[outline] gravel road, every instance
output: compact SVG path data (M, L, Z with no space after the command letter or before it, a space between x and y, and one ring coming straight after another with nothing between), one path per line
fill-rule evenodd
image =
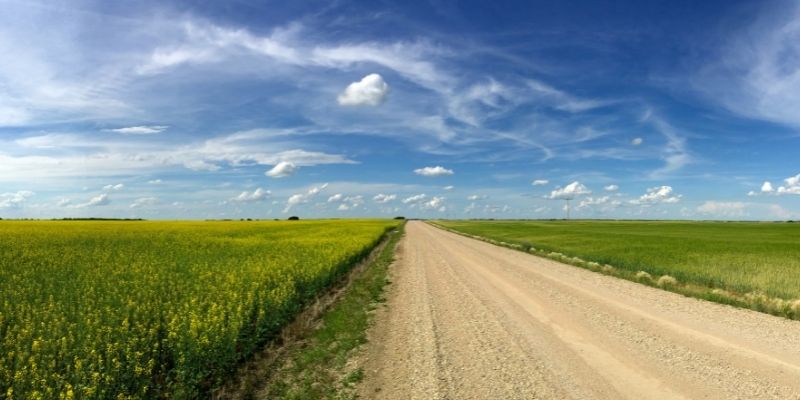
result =
M398 250L398 260L393 267L387 305L379 310L362 358L366 376L358 390L362 398L374 399L800 399L800 322L698 300L595 273L450 233L420 222L411 221Z

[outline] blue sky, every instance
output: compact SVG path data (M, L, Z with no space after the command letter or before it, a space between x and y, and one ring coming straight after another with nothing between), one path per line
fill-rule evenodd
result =
M562 218L568 198L574 218L800 219L800 4L788 1L614 1L429 2L267 1L118 2L94 1L51 2L0 0L0 217L278 218L296 214L305 217L415 216L419 217Z

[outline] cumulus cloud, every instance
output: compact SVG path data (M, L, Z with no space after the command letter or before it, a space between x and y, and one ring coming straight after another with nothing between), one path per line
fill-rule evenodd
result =
M331 196L327 199L327 202L331 203L332 202L337 202L341 201L344 197L343 194L339 193L338 193Z
M34 195L34 192L28 191L23 190L23 191L12 192L0 194L0 209L17 208L23 205L30 197Z
M124 188L124 184L120 183L121 184L111 185L113 184L105 185L103 188L103 190L108 191L118 191L123 189Z
M547 185L549 182L549 180L543 179L539 179L532 181L531 185L532 184L534 186L540 186Z
M313 187L305 193L294 194L288 198L286 206L283 211L283 213L288 213L293 207L297 205L306 203L313 198L328 186L328 183L318 186Z
M432 177L452 175L454 174L454 171L440 166L436 166L434 167L427 167L416 169L415 168L414 173L418 175Z
M427 198L426 194L422 193L424 194L419 194L408 197L402 200L403 204L412 204L417 203Z
M140 208L146 206L154 205L158 203L158 199L155 197L143 197L135 200L129 207L132 208Z
M748 192L748 196L756 196L760 194L769 195L782 195L795 194L800 195L800 174L784 179L784 185L781 185L775 188L770 181L765 181L762 185L759 192L753 191Z
M610 192L614 192L619 190L619 186L614 184L612 184L604 187L604 190Z
M602 211L606 211L614 209L622 205L622 202L613 198L609 196L603 196L601 197L588 197L580 201L577 208L582 209L593 207Z
M682 196L680 195L673 194L673 188L669 186L661 186L647 189L647 192L638 199L632 200L630 202L631 204L640 205L652 205L664 203L677 203Z
M447 185L449 186L445 186L444 185L443 190L447 191L451 191L455 189L455 187L451 185Z
M592 192L585 186L577 181L575 181L562 188L558 188L552 191L547 198L552 199L557 199L568 200L572 199L577 196L591 194Z
M396 199L398 197L394 194L386 194L380 193L382 194L378 194L373 197L373 201L383 204L390 202Z
M169 128L166 126L162 126L155 125L151 126L135 126L112 129L107 130L109 131L126 135L146 135L157 134L162 132Z
M88 207L103 206L107 205L111 203L111 199L109 197L107 193L103 193L93 197L87 202L76 205L75 204L75 208L83 208Z
M287 161L282 161L277 164L271 169L265 173L265 175L274 178L281 178L286 177L292 175L297 171L298 167L294 163Z
M638 146L642 144L643 143L643 139L640 137L638 137L631 140L631 145L636 146Z
M419 204L421 209L432 209L441 212L446 212L446 207L444 204L445 199L446 198L442 197L435 196L428 201Z
M241 192L237 197L231 198L231 201L244 203L253 202L258 202L263 201L271 197L271 191L262 189L263 188L258 188L251 192L245 191Z
M709 215L725 217L741 217L745 215L746 203L740 202L729 202L707 201L696 208L698 212Z
M360 81L351 83L337 98L338 103L343 106L376 106L381 104L385 99L389 91L389 86L379 74L374 73L363 77Z

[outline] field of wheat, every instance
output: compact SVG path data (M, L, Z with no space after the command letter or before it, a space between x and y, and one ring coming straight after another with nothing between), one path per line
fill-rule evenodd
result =
M437 221L439 225L467 234L481 237L561 261L648 284L715 301L748 307L800 320L800 224L792 223L646 221Z
M150 222L0 221L0 399L63 399L193 398L201 395L217 385L228 370L277 333L312 297L348 271L355 261L363 257L396 222L375 220L345 221L239 222Z

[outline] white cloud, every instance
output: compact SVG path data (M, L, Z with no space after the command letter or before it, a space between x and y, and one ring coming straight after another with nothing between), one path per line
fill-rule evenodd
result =
M635 146L639 146L639 145L643 144L643 140L641 137L637 137L631 140L631 145Z
M383 204L390 202L396 199L398 197L394 194L386 194L380 193L382 194L378 194L373 197L373 201Z
M780 195L789 194L793 194L800 195L800 174L784 179L785 186L779 186L776 191L776 194Z
M91 198L88 202L75 205L74 208L81 208L99 206L103 206L107 205L111 203L111 200L106 192L98 195Z
M112 185L114 184L105 185L103 188L103 190L108 191L112 191L110 190L117 191L121 190L124 188L124 184L120 183L121 184Z
M221 169L221 167L215 164L202 160L188 160L183 163L183 166L190 170L197 171L217 171Z
M297 171L298 167L294 163L286 161L281 161L268 171L264 174L273 178L281 178L289 176L293 174Z
M426 194L422 193L424 194L419 194L408 197L402 200L403 204L412 204L417 203L427 198Z
M245 191L241 192L237 197L231 198L231 201L244 203L251 202L258 202L263 201L271 197L271 191L267 190L263 190L262 188L258 188L251 192Z
M612 184L604 187L604 190L610 192L614 192L619 190L619 186L614 184Z
M772 184L768 181L766 181L762 184L761 188L761 192L766 193L770 193L774 191Z
M70 199L66 198L63 198L59 200L56 205L58 207L65 207L69 206L72 202Z
M147 206L154 205L158 203L158 199L155 197L143 197L135 200L129 207L132 208L139 208Z
M350 206L349 205L345 203L341 203L337 208L337 210L342 211L346 211L350 210Z
M698 207L697 206L697 211L704 214L723 217L742 217L746 215L745 211L748 204L741 202L729 202L707 201Z
M160 179L155 179L147 182L149 184L161 184L164 182Z
M166 126L160 126L154 125L152 126L134 126L121 128L111 129L107 129L109 131L126 135L144 135L157 134L162 132L169 128Z
M343 106L375 106L379 105L384 101L389 89L388 85L379 74L372 73L364 77L359 81L351 83L337 98L338 103Z
M537 179L531 182L533 183L530 183L534 186L541 186L549 184L549 180L545 179Z
M451 185L447 185L449 186L444 186L442 189L446 191L451 191L455 189L455 187Z
M327 199L327 202L331 203L332 202L337 202L341 201L344 197L341 193L338 193L331 196Z
M485 195L480 195L474 194L467 197L467 200L473 201L482 200L488 199L489 196Z
M590 207L595 207L601 211L607 211L615 209L623 204L622 202L613 198L609 196L604 196L600 197L588 197L580 201L577 208L582 209Z
M548 197L550 199L559 199L568 200L580 195L585 195L593 193L589 189L578 181L574 181L563 188L559 188L552 191Z
M669 186L661 186L647 189L646 193L638 199L629 201L631 204L642 205L653 205L663 203L677 203L682 196L673 194L673 188Z
M414 173L418 175L432 177L452 175L454 174L454 171L440 166L436 166L434 167L427 167L416 169L415 168Z
M20 191L0 194L0 209L17 208L23 205L27 200L29 198L33 196L34 192L24 190Z
M283 211L283 213L288 213L293 207L297 205L306 203L313 198L328 186L328 183L318 186L313 187L305 193L294 194L288 198L286 206Z
M443 197L434 196L433 198L426 202L421 203L420 208L423 209L431 209L436 210L440 212L445 212L446 208L444 205L445 198Z

